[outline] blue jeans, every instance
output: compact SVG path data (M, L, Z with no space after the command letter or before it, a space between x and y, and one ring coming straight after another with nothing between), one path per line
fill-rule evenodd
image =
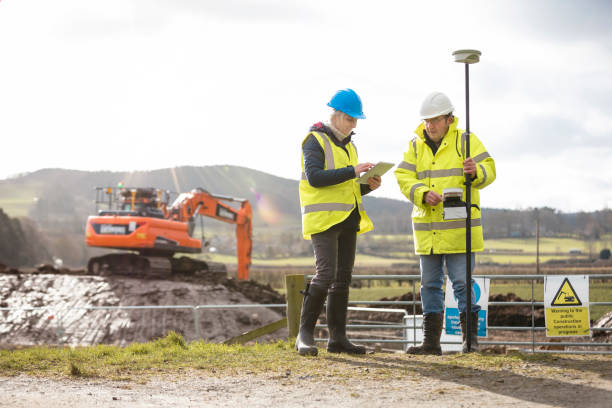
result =
M431 255L420 255L421 286L420 289L422 305L424 314L435 313L443 313L444 309L444 292L442 288L444 281L444 272L443 267L445 262L447 268L449 279L452 284L454 294L457 299L460 313L464 313L467 309L466 296L466 260L467 256L464 252L457 254ZM471 312L477 312L482 308L474 302L474 292L472 289L471 294L472 305ZM473 253L471 256L472 272L474 270L475 256Z

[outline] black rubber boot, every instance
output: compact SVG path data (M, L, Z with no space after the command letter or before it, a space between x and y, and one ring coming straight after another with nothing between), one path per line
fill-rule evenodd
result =
M327 321L329 332L329 338L327 346L327 351L333 353L362 354L366 354L366 347L352 344L348 339L346 335L346 329L347 311L349 292L348 288L336 289L338 288L331 288L328 294L327 301Z
M476 352L477 352L479 348L477 332L478 326L478 312L472 312L471 315L471 344L470 350ZM466 312L462 312L464 313L460 313L460 322L462 334L462 352L467 354L467 339L466 332L467 334L466 325L467 325L466 318Z
M443 323L443 314L439 313L430 313L423 316L423 328L424 336L423 341L420 345L409 347L406 351L407 354L429 355L442 355L440 341Z
M299 333L296 340L295 349L302 355L307 355L316 356L318 353L314 339L314 329L319 316L323 308L327 293L327 289L322 288L315 286L307 285L304 296L301 313Z

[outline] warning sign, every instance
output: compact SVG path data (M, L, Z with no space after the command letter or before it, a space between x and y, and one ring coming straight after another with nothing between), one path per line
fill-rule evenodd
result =
M571 284L568 278L566 277L563 282L561 286L557 292L551 306L578 306L583 305Z
M589 335L590 329L589 304L589 283L588 276L582 275L573 275L571 276L549 276L545 277L544 286L545 294L544 298L545 308L546 334L549 337L574 336L582 336Z
M478 314L478 321L473 323L478 324L477 337L487 337L487 320L490 278L474 278L473 289L475 301L481 308ZM445 326L446 334L451 335L461 335L460 316L458 306L458 301L454 294L452 286L447 279L446 285L445 306Z

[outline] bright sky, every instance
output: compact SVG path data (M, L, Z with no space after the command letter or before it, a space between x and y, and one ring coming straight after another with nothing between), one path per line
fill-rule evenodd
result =
M612 3L607 1L409 1L301 0L0 0L0 135L5 142L0 165L0 178L49 167L88 170L134 171L189 165L233 164L243 166L298 180L301 142L312 122L329 119L328 100L336 90L350 86L361 95L367 119L359 122L355 139L361 161L400 161L419 122L418 112L423 96L434 90L444 91L453 101L462 127L465 123L464 65L453 62L452 50L474 48L482 52L481 63L470 66L470 125L496 160L498 180L482 192L481 202L484 207L504 208L551 207L564 211L595 210L612 206ZM404 199L391 172L375 196Z

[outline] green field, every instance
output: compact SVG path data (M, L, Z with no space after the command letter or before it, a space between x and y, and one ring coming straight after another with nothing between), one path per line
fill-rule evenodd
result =
M540 264L555 260L562 260L589 259L597 259L602 248L612 248L612 236L606 236L599 240L590 242L573 238L540 238ZM485 252L480 252L476 254L477 263L490 263L519 265L536 263L536 247L535 238L508 238L504 239L485 240ZM381 253L381 257L370 254L357 253L355 263L356 267L369 267L373 266L388 267L397 263L414 263L419 261L417 257L413 252L392 250ZM314 262L312 256L304 257L282 258L275 259L265 258L254 258L252 262L254 266L313 266ZM373 234L369 239L375 242L401 243L405 246L412 241L412 235L379 235ZM236 262L235 256L209 253L204 256L213 261L231 264ZM572 249L579 249L582 254L569 254Z
M38 195L39 188L30 185L19 188L13 185L0 183L0 207L5 213L11 217L17 217L28 216L30 210L34 203L35 199Z
M264 267L268 266L273 267L280 267L284 266L291 267L314 267L314 258L309 256L310 257L299 257L272 259L252 258L252 266L260 266ZM356 257L356 266L360 266L375 267L375 266L388 267L392 264L398 262L405 262L405 259L400 259L384 258L367 255L358 254ZM209 254L197 256L197 258L211 260L209 261L225 263L229 265L236 264L236 257L232 255L222 254ZM416 257L412 260L416 263Z
M605 248L612 248L612 236L605 236L595 241L588 241L572 238L540 238L540 255L539 260L541 264L556 260L576 260L597 259L601 250ZM485 240L485 251L476 254L477 263L490 263L519 265L536 263L536 238L507 238ZM369 267L374 266L389 267L393 264L402 263L413 263L418 262L418 257L412 252L397 250L386 250L380 257L370 254L357 253L355 263L356 267ZM296 257L292 258L270 259L253 258L253 265L266 266L310 266L314 264L312 257ZM373 234L367 239L378 243L383 242L388 243L390 247L398 244L405 247L412 244L412 235L379 235ZM570 250L579 250L582 254L570 254ZM232 262L231 256L224 262ZM216 260L219 255L214 255L212 260Z

